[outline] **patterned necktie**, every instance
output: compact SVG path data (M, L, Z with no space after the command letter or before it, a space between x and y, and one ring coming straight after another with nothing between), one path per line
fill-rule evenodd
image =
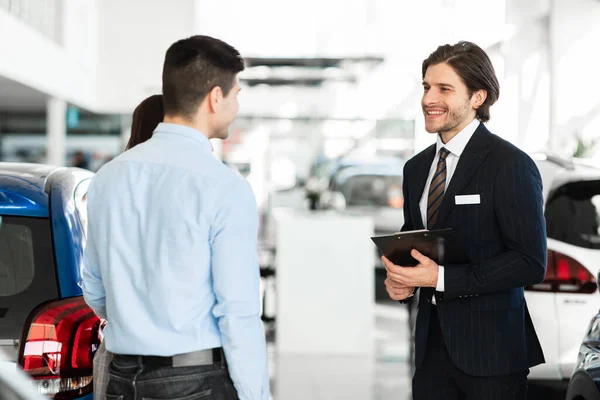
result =
M441 148L440 151L439 159L434 176L431 182L428 196L427 211L427 228L431 229L437 220L440 206L444 197L446 182L446 159L450 152L445 148Z

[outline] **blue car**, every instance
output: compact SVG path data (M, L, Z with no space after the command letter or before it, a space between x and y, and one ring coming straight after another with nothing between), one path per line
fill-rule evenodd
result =
M79 286L86 233L86 195L93 173L80 169L30 164L0 163L0 349L10 361L18 363L27 374L32 377L39 392L47 397L61 399L92 399L92 360L101 339L102 322L85 303Z

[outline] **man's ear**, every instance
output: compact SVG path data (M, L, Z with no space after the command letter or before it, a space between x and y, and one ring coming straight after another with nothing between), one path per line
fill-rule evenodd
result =
M223 93L221 87L217 86L214 86L209 92L207 96L208 103L210 110L210 111L215 112L217 111L220 105L223 101Z
M482 89L473 93L472 97L471 98L472 104L475 109L479 109L484 103L487 98L487 91Z

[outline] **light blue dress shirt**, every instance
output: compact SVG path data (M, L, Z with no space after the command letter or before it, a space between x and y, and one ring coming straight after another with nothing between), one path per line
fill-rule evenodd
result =
M150 140L123 153L100 169L91 183L88 193L88 236L81 284L86 302L100 316L108 320L105 332L106 348L113 353L126 354L168 356L223 346L232 379L241 400L269 399L269 385L266 344L260 316L259 285L260 278L257 257L258 216L254 195L248 183L211 154L211 144L201 132L181 125L160 123Z

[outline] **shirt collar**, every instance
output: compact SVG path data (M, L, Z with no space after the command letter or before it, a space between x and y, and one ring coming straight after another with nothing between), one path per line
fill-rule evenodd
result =
M193 141L199 144L204 151L212 152L213 148L212 145L206 136L201 132L193 128L186 126L178 124L160 122L154 131L153 135L164 135L170 138L180 137L188 139Z
M481 122L477 119L475 119L464 128L453 138L449 142L445 144L443 143L439 134L437 135L436 148L436 152L439 153L440 148L444 147L451 153L459 157L460 157L465 148Z

